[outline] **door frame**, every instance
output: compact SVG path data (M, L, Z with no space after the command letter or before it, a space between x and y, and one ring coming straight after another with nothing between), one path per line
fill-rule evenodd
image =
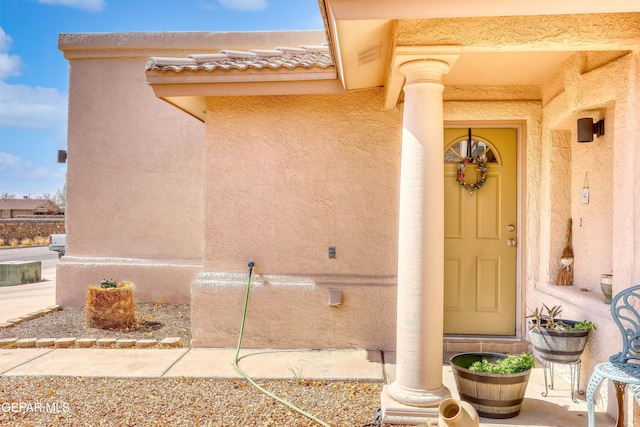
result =
M526 323L523 318L526 310L526 257L527 253L526 242L526 217L524 208L526 199L526 144L526 135L527 129L526 120L444 120L444 128L470 128L474 129L487 128L503 128L516 129L516 175L517 179L516 188L516 216L517 220L516 239L516 307L515 338L524 338L526 334Z

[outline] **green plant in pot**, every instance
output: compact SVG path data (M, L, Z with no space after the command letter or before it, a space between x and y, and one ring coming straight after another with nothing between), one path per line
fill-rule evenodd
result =
M543 360L556 363L573 363L579 360L587 342L590 331L598 329L593 322L586 320L581 321L564 319L560 317L563 309L560 305L549 307L543 304L540 308L536 308L532 313L528 315L530 335L532 344L538 355Z
M520 412L531 370L535 364L535 359L529 354L513 355L485 352L463 353L454 355L450 361L460 399L470 403L481 417L500 419L516 417Z

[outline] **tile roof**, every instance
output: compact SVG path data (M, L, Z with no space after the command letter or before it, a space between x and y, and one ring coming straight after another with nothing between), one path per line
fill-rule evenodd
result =
M0 210L33 210L38 208L45 207L48 201L47 199L40 199L22 198L20 199L0 199Z
M334 65L328 46L304 46L299 48L277 47L272 50L262 50L256 49L248 51L222 50L217 53L205 54L192 54L184 58L151 57L147 62L145 71L172 71L176 72L204 70L208 72L238 70L242 71L250 69L257 70L267 69L272 71L285 68L291 70L298 68L310 69L314 67L327 68Z

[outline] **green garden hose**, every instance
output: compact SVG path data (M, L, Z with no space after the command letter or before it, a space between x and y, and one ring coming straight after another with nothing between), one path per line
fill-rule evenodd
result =
M249 275L246 292L243 313L238 342L233 362L234 368L253 386L263 393L293 410L305 417L315 422L324 427L332 427L321 420L297 407L291 403L286 401L265 389L259 385L253 380L238 366L238 362L244 330L248 304L251 281L252 270L255 264L252 262L248 262L249 271Z

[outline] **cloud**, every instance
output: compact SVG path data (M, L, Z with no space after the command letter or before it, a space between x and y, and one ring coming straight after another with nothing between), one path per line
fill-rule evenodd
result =
M20 75L23 63L18 55L10 55L8 52L13 40L10 36L9 37L0 26L0 81L6 80L7 78Z
M64 167L53 168L44 166L35 165L31 162L5 152L0 152L0 177L7 179L22 179L39 180L43 179L50 180L56 180L65 179L66 173Z
M219 4L228 9L242 11L258 11L265 10L268 6L268 0L218 0Z
M67 95L54 88L33 87L24 85L11 85L0 81L0 128L15 128L38 129L48 128L56 126L65 126L67 117Z
M50 5L54 6L59 5L71 7L89 11L92 12L99 12L103 10L105 6L105 0L38 0L39 3Z
M14 128L41 129L55 126L66 127L67 111L67 95L54 88L47 88L8 84L4 81L10 77L19 75L23 64L19 56L8 54L12 42L12 38L0 27L0 128Z

